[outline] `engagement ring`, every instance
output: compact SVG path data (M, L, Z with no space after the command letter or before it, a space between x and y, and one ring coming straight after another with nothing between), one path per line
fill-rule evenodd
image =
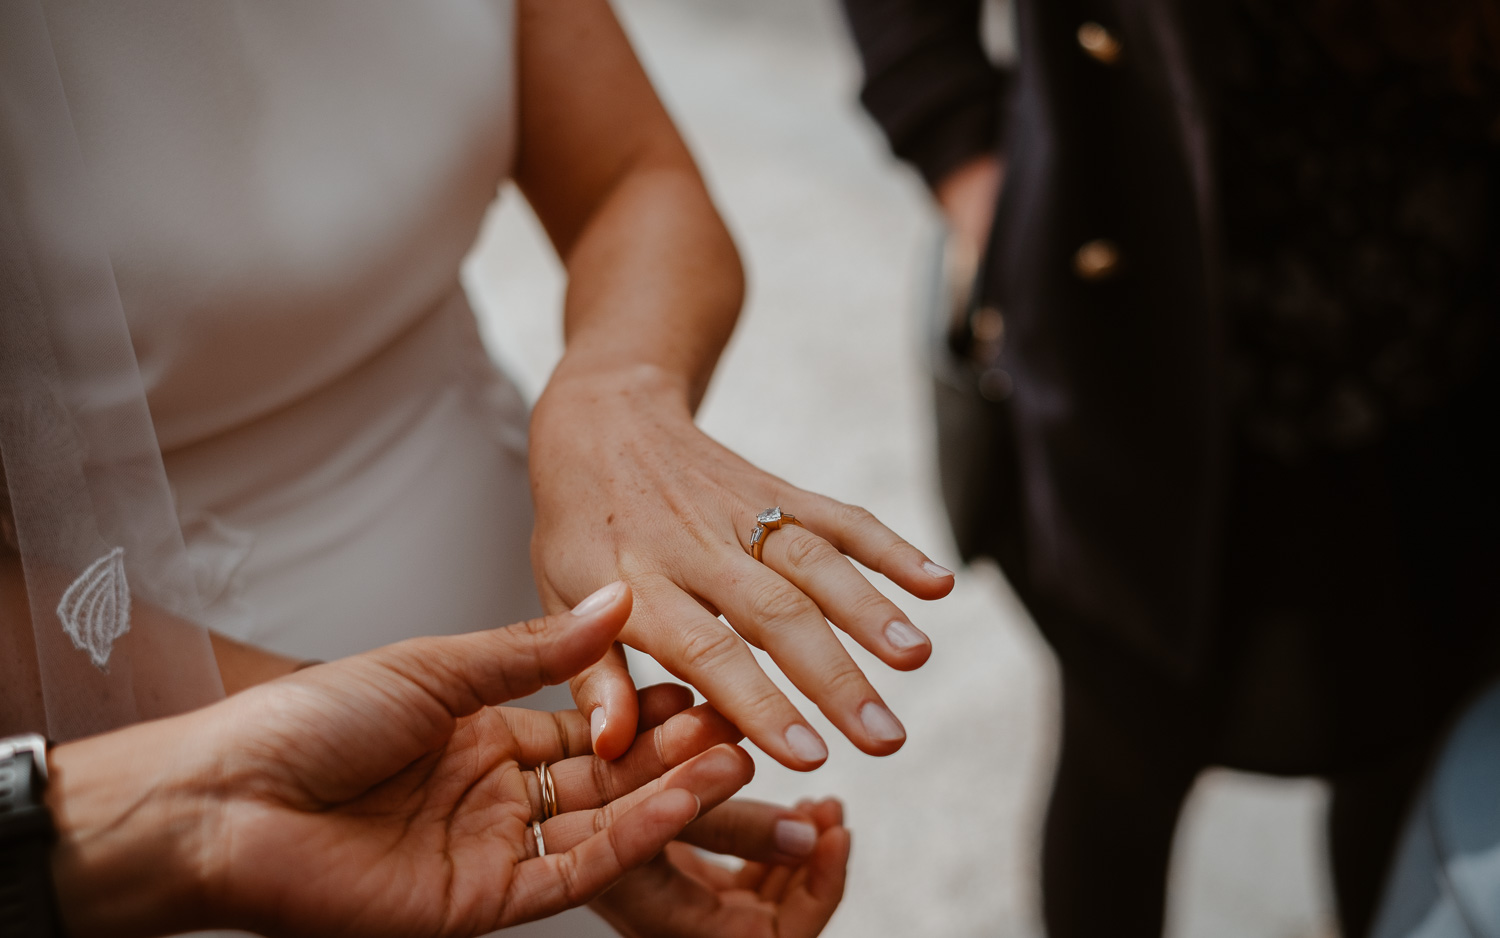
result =
M784 512L780 507L773 507L759 513L756 518L756 526L751 535L747 551L756 561L761 561L764 542L769 533L778 529L786 524L803 525L795 516L788 512Z

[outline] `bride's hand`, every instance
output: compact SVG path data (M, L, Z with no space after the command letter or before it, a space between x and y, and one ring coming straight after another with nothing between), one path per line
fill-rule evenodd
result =
M553 714L493 706L569 676L605 652L630 610L629 592L618 584L602 591L589 608L491 632L414 640L298 672L181 717L145 723L55 748L49 796L60 832L52 869L69 935L155 935L205 927L240 927L271 935L473 935L560 911L593 898L629 869L651 859L698 814L734 794L754 772L732 726L705 706L675 714L611 764L589 755L588 724L577 712ZM546 856L540 856L530 822L541 814L541 791L531 767L550 762L559 813L541 825ZM649 690L642 694L642 709L660 707L652 700L680 692Z
M520 129L515 178L566 265L565 352L535 410L531 426L531 477L537 514L532 563L547 608L558 611L606 582L624 577L635 592L637 608L621 637L694 686L763 749L791 768L813 769L827 757L824 744L756 663L745 642L764 648L793 682L863 751L884 755L900 747L905 732L826 624L825 617L893 668L914 669L929 657L930 643L844 557L854 558L924 600L949 592L953 577L862 510L796 488L755 468L697 430L691 416L738 314L744 283L737 253L682 142L635 57L606 0L523 0L518 7ZM595 722L595 751L608 759L625 750L636 727L635 694L618 649L572 685L576 701ZM786 527L770 535L760 564L743 552L757 513L775 505L795 514L807 527Z
M763 472L707 437L693 425L683 389L647 366L617 372L555 378L537 407L532 424L532 482L537 515L532 560L545 603L559 609L609 579L624 578L634 590L637 607L619 640L654 657L675 676L690 683L761 748L791 769L811 770L826 758L826 747L799 712L760 668L746 643L765 650L797 687L862 751L880 756L897 750L905 731L828 626L829 620L889 666L903 670L919 667L931 654L928 639L851 564L851 557L924 600L946 595L954 579L867 512L800 489ZM619 650L573 680L574 700L594 719L595 751L608 758L624 750L636 727L635 696ZM761 563L745 553L757 513L774 505L794 514L805 527L785 526L767 536ZM722 613L734 630L715 618Z

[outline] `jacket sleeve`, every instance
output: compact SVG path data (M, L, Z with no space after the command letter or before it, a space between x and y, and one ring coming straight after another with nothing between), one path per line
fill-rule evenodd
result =
M895 154L916 167L931 187L968 159L997 148L1002 104L1011 75L990 63L980 39L981 0L841 0L865 70L860 100L884 131Z

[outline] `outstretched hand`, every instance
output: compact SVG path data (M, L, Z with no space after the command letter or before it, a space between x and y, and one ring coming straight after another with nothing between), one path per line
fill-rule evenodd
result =
M650 860L697 815L732 795L754 774L750 757L732 744L736 730L706 706L683 711L647 733L623 758L607 765L589 754L588 726L581 716L499 708L494 705L565 679L603 654L630 612L630 591L615 583L568 613L491 632L413 640L296 673L185 716L140 725L56 748L50 796L60 831L53 869L68 932L77 936L155 934L205 927L242 927L270 935L472 935L550 914L596 897L625 872ZM541 857L530 824L542 811L532 766L550 762L561 814L542 824L546 855Z
M809 771L828 755L824 742L757 663L748 646L764 649L793 683L862 751L879 756L897 751L906 731L829 627L830 622L891 667L905 671L922 665L932 652L929 640L854 567L854 559L921 599L937 599L952 590L953 576L863 510L795 487L764 472L715 442L695 427L682 389L648 367L585 375L560 369L534 411L531 449L533 494L538 516L531 551L541 593L549 608L561 608L601 582L623 577L636 593L636 609L620 640L654 657L674 676L691 684L762 749L787 767ZM596 753L611 758L628 746L636 725L635 695L620 648L573 680L574 699L593 720ZM804 527L785 526L767 536L761 563L745 553L758 511L775 506L795 514Z

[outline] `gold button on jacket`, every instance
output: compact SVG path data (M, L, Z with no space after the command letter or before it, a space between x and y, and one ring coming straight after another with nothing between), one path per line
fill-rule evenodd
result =
M1122 53L1122 44L1111 32L1098 23L1090 21L1081 25L1077 32L1077 41L1080 47L1093 58L1105 65L1113 65L1117 63Z
M1116 274L1120 268L1122 261L1121 253L1115 242L1105 239L1088 241L1078 249L1073 258L1073 266L1076 274L1082 279L1088 281L1099 281L1107 279Z

